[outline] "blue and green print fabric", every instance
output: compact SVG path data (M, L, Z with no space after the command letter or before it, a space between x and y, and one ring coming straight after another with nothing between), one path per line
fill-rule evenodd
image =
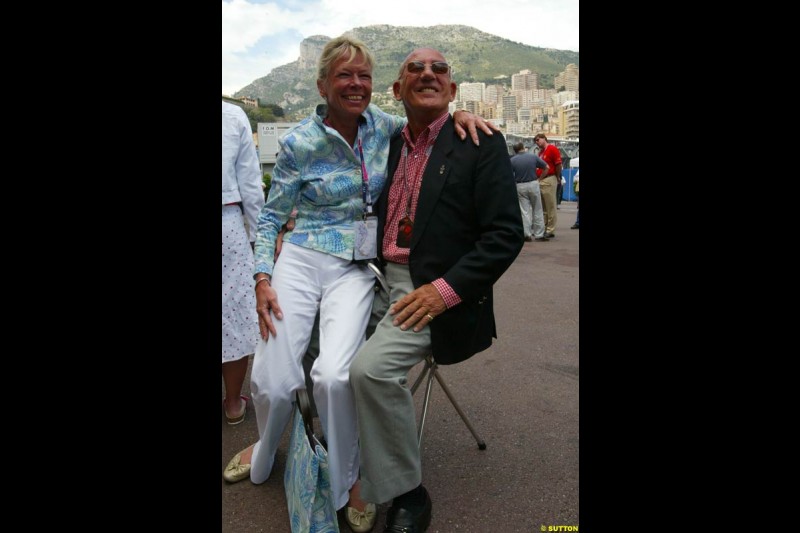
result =
M284 475L284 482L292 533L339 533L339 527L331 489L327 452L314 436L314 449L312 449L306 434L301 413L295 408L286 467Z

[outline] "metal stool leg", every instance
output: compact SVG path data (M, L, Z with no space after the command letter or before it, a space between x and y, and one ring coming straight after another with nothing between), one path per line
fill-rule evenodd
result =
M480 450L486 450L486 443L479 435L461 408L441 376L438 371L438 364L433 360L432 356L427 356L425 362L425 366L417 379L411 388L411 392L413 395L427 374L428 379L421 417L418 430L418 445L420 446L432 388L433 379L434 375L453 406L475 439Z
M428 408L428 406L432 389L434 373L430 371L430 367L429 370L428 379L425 396L423 404L423 408L418 430L418 447L421 447L421 443L425 420Z
M433 373L440 385L465 424L471 432L477 443L480 450L485 450L486 446L485 441L480 437L452 394L437 370L437 365L434 364ZM427 397L426 399L426 406L427 404Z
M410 390L412 395L415 393L418 387L421 382L425 377L430 370L431 366L431 362L426 358L424 367L420 374L412 386Z

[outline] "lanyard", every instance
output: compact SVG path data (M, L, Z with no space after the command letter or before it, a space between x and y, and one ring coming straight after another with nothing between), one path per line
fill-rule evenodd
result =
M362 196L365 206L364 217L368 216L372 214L372 203L368 177L362 146L360 135L358 141L358 148L361 161L362 175Z

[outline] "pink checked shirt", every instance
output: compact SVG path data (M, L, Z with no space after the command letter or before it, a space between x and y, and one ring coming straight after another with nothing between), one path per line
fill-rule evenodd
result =
M445 113L421 132L416 142L411 139L408 126L404 127L401 133L405 141L405 145L389 191L387 220L384 229L383 256L387 261L408 265L410 248L399 248L396 244L399 222L406 214L410 193L411 199L409 211L411 220L415 219L415 215L423 174L436 139L441 129L450 116L449 113ZM459 303L461 299L443 278L438 278L431 283L439 291L448 309Z

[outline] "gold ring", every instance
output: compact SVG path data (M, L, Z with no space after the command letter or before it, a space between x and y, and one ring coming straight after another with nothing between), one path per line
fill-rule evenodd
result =
M435 318L429 313L425 315L429 320L430 321L431 321Z

